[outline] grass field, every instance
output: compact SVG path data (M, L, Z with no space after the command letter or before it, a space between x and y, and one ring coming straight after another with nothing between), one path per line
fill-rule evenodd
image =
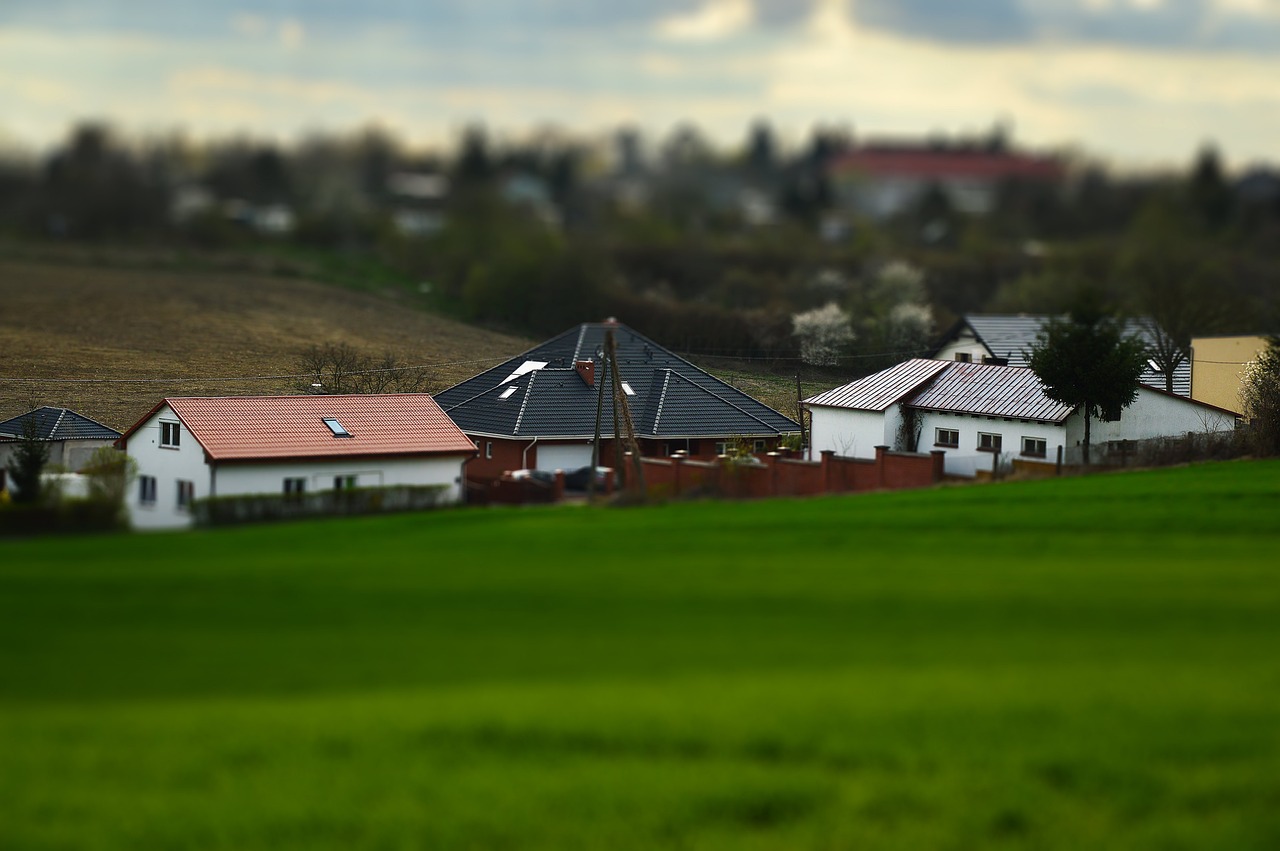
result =
M810 500L601 509L581 507L473 510L166 535L71 538L0 543L0 848L171 849L459 848L1276 849L1280 836L1280 462L1238 462L1152 472Z

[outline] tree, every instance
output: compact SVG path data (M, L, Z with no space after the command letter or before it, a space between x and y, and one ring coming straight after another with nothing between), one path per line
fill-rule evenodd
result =
M849 316L841 310L836 303L832 302L823 307L796 314L792 317L794 332L800 343L802 360L809 365L828 366L837 365L840 357L854 339Z
M1151 336L1150 357L1165 375L1165 391L1173 392L1174 371L1190 359L1190 337L1219 329L1227 315L1231 300L1229 282L1224 270L1224 262L1215 247L1197 234L1194 224L1167 203L1153 202L1146 207L1130 231L1118 266L1119 282L1127 285L1128 299L1141 324Z
M13 482L14 498L16 503L35 504L41 497L41 476L50 454L49 443L39 436L39 422L35 412L24 420L22 435L19 439L14 453L6 467Z
M1140 339L1123 336L1120 323L1102 311L1094 297L1084 297L1065 319L1052 319L1044 325L1030 354L1030 366L1042 383L1046 395L1055 401L1083 410L1085 421L1083 452L1084 465L1089 465L1090 427L1093 416L1118 417L1121 409L1130 405L1137 397L1139 380L1147 358L1146 346Z
M299 371L308 375L308 381L300 388L330 394L357 393L363 394L424 392L434 378L432 372L426 368L408 366L389 350L377 359L361 353L346 342L312 345L302 355L299 361Z
M123 522L125 515L125 497L130 484L137 475L137 462L125 452L111 447L99 447L81 472L87 477L89 499L109 507L114 513L117 521Z
M1257 359L1246 367L1241 388L1241 396L1244 412L1249 421L1257 452L1266 455L1280 455L1280 337L1272 337Z

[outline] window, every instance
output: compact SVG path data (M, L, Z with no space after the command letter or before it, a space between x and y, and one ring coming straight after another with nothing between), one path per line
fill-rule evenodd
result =
M965 352L959 352L954 355L954 360L958 362L963 362L967 363L972 361L972 354Z
M1002 449L1002 437L1000 434L986 433L979 432L977 449L983 451L1000 452Z
M485 459L492 459L493 455L493 441L486 441L485 448Z
M194 482L183 480L177 480L176 484L177 486L176 505L179 511L184 511L189 510L192 501L194 497Z
M156 502L157 482L155 476L144 476L139 476L139 503L145 505L152 505Z
M180 424L177 422L171 422L161 421L160 426L160 446L170 448L178 448L180 444Z
M352 436L336 418L324 418L323 422L328 427L335 437L348 438Z
M1121 420L1121 408L1117 406L1113 408L1105 408L1103 411L1103 420L1107 422L1115 422Z
M334 477L334 487L335 491L350 490L356 488L357 476L353 475L340 475Z
M515 385L513 385L508 387L500 394L499 399L506 399L513 395L517 391L518 387Z
M1025 435L1022 439L1022 448L1021 453L1023 456L1043 458L1047 453L1047 441L1041 438L1027 437Z
M766 440L760 439L754 441L754 452L759 453L766 451Z
M621 385L625 395L630 396L634 396L635 392L629 383L625 381L621 381Z
M954 429L937 428L935 431L935 445L946 447L959 447L959 431Z
M305 486L306 482L305 478L299 477L288 477L283 480L283 488L285 496L288 501L300 501L302 496L305 492Z
M714 443L714 449L715 455L722 456L727 454L727 441L718 441Z

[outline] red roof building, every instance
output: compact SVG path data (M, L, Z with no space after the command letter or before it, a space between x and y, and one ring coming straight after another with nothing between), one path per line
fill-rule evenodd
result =
M399 486L445 486L447 502L460 499L463 465L476 455L476 446L427 394L385 394L254 397L179 397L162 400L123 435L117 444L138 462L138 484L128 503L136 527L184 526L190 523L192 501L205 497L256 494L301 495L320 491Z

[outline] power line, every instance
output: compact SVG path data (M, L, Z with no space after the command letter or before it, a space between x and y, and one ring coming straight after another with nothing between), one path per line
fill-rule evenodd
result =
M0 376L0 382L81 384L145 384L168 383L256 381L313 378L317 372L247 376L189 376L158 378L141 378L125 379L103 378L84 379L29 377L10 377ZM396 372L406 372L437 367L482 363L509 359L505 357L492 357L479 359L431 363L409 366L343 371L343 376Z

